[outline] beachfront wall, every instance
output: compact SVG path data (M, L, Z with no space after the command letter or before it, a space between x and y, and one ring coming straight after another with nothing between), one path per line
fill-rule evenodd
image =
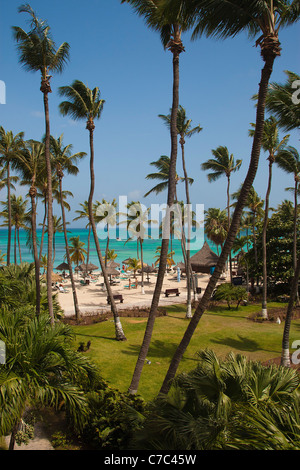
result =
M192 270L197 273L205 273L210 274L212 269L216 266L217 262L218 262L219 256L211 250L207 242L205 241L203 246L197 253L193 255L190 259Z

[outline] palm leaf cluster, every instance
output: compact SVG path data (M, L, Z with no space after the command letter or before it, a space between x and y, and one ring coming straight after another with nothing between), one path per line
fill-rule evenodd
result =
M158 397L143 424L143 429L135 439L135 444L139 449L158 450L254 450L295 450L300 448L299 377L295 370L273 366L263 366L260 362L248 361L246 357L231 353L223 360L218 359L212 350L198 352L198 363L196 368L190 372L181 374L175 379L167 397Z

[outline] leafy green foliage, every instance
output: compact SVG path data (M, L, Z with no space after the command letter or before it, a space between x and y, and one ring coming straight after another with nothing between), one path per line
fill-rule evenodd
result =
M274 366L263 366L260 362L248 361L245 356L230 354L223 360L219 359L212 350L198 352L198 365L193 371L179 375L174 381L168 396L160 397L152 404L152 408L144 422L143 429L136 433L133 445L136 449L161 450L234 450L300 450L300 438L299 397L298 390L300 381L299 376L294 369Z
M231 309L232 302L236 302L236 310L242 301L247 301L248 295L246 289L240 286L234 286L230 283L225 283L218 286L213 296L213 300L221 301L223 300L227 301L228 309Z
M137 396L127 394L111 388L107 383L100 381L93 391L87 393L89 408L87 423L81 435L82 439L94 448L100 450L116 449L121 450L127 448L133 433L141 428L142 414L145 408L145 404L143 400Z

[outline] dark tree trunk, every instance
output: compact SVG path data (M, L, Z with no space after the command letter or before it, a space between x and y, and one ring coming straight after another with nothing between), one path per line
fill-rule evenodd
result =
M41 241L40 246L39 258L39 262L41 262L42 253L43 247L44 238L45 230L47 215L47 198L45 195L44 210L44 215L42 227Z
M126 340L117 310L113 295L107 274L105 264L102 256L95 223L94 219L93 208L93 198L95 182L94 167L94 147L93 138L94 124L92 121L88 121L87 126L88 131L89 129L90 143L90 179L91 177L90 186L90 192L88 202L89 217L91 225L95 243L97 253L99 261L103 275L106 288L108 296L110 300L110 304L114 319L115 327L116 338L118 341L122 341Z
M272 73L273 64L276 56L279 55L277 50L263 50L263 57L265 64L261 73L261 80L259 87L256 115L256 124L252 147L250 163L236 206L229 231L216 267L209 281L206 289L200 301L181 341L172 359L160 391L161 394L167 394L180 362L190 342L194 332L206 308L218 280L224 268L238 230L239 229L241 216L250 190L256 175L259 159L262 139L264 128L265 101L270 77ZM278 39L276 45L279 45Z
M38 252L37 246L36 227L36 188L32 185L30 189L29 193L31 200L32 213L31 216L32 238L33 249L35 269L35 273L36 295L36 316L39 317L40 313L40 299L41 295L40 290L40 268Z
M163 232L162 238L160 260L157 279L153 295L152 301L142 345L139 354L131 383L128 392L134 394L137 392L142 371L150 345L153 330L158 306L162 288L166 267L170 234L167 239ZM173 205L176 191L176 172L177 150L177 115L179 103L179 59L180 53L184 50L181 41L179 42L170 44L170 49L173 55L173 97L170 128L171 140L171 152L169 173L168 192L167 204L169 209ZM168 231L170 227L170 219L167 223ZM167 214L166 220L171 216Z
M11 201L10 182L10 165L8 161L7 164L7 188L8 208L8 233L7 252L7 266L11 265L10 264L11 241L12 229L11 210Z
M299 292L299 285L300 263L300 255L299 255L291 288L290 296L286 314L282 344L281 366L290 367L289 339L290 333L290 329L293 313L293 309L296 297Z
M52 257L53 229L53 220L52 197L52 173L50 157L50 124L49 111L48 94L51 90L50 85L48 79L42 79L41 90L43 94L44 100L45 122L45 155L47 174L47 197L48 209L47 213L48 231L48 241L47 264L47 294L48 308L51 321L51 324L54 324L53 304L52 293L52 272L53 268Z
M62 177L63 176L59 175L59 187L60 193L61 209L63 225L64 236L65 242L66 252L67 262L68 264L72 290L73 298L75 313L76 320L79 321L80 317L80 313L79 309L76 289L75 284L72 267L68 242L66 224L65 211L63 203L62 190Z
M267 256L266 241L268 221L269 205L269 198L271 190L272 174L272 167L274 159L271 155L269 158L269 171L268 184L265 201L265 209L262 236L263 272L263 288L262 309L261 316L266 319L268 318L267 307Z

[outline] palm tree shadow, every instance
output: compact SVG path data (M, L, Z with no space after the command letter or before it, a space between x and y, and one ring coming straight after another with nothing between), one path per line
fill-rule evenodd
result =
M155 359L167 358L171 359L173 356L178 346L178 343L168 343L158 340L154 340L156 341L151 342L150 347L148 353L148 357ZM120 352L126 355L138 356L140 349L140 344L135 344L137 345L132 344L128 349ZM197 361L197 358L190 357L184 356L183 361L186 359L193 360Z
M213 339L210 341L216 344L217 344L229 346L229 347L240 351L255 352L263 349L261 346L257 341L249 339L249 338L238 335L238 337L236 338L229 337L221 339ZM268 351L271 352L276 352L274 351ZM267 349L264 349L265 350L267 351Z

